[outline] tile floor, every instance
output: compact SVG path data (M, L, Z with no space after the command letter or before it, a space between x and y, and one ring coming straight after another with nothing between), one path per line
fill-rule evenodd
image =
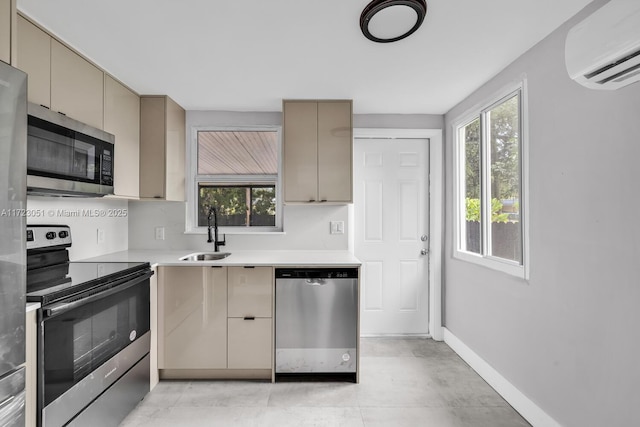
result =
M361 342L361 367L359 384L347 383L250 382L234 381L162 381L122 423L120 427L209 426L344 426L497 427L530 426L527 422L511 407L444 343L427 339L363 338Z

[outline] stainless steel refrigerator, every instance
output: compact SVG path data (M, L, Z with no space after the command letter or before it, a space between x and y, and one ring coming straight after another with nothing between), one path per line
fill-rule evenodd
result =
M0 61L0 426L24 426L25 388L25 338L26 249L26 161L27 121L26 98L27 78L26 74Z

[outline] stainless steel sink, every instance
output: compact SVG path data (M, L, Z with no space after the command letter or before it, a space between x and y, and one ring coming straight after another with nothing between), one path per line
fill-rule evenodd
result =
M211 261L220 260L225 258L231 255L231 253L225 252L201 252L199 253L193 253L180 258L180 260L185 261Z

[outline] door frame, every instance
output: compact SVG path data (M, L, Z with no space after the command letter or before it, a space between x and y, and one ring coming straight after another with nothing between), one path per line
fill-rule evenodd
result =
M430 336L435 340L443 341L442 302L443 304L442 283L443 237L444 229L443 219L444 215L444 157L443 134L442 129L410 129L388 128L353 128L353 139L370 139L374 138L387 139L429 139L429 215L429 323L428 328ZM354 227L350 227L349 246L352 251L355 247L355 238ZM350 207L350 223L354 221L354 209Z

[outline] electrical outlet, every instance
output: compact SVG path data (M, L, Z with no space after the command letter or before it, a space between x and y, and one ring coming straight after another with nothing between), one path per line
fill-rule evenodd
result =
M165 228L163 227L155 227L155 239L158 240L164 240L165 238Z
M344 234L344 221L331 221L330 224L330 233L333 234Z
M97 243L99 244L104 243L105 239L105 233L103 229L97 229Z

